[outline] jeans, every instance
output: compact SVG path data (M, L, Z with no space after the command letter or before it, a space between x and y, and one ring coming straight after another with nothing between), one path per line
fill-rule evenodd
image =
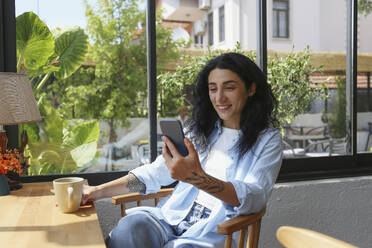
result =
M121 247L130 248L161 248L169 241L175 239L183 234L188 228L201 219L208 218L211 212L212 211L197 203L194 203L193 207L185 218L177 225L171 225L164 221L159 219L147 212L143 211L138 211L130 214L122 218L117 225L112 231L106 242L107 247L112 248L117 248Z

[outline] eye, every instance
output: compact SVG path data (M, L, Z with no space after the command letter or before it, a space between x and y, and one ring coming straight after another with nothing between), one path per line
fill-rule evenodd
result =
M209 88L209 91L212 92L216 92L217 90L217 88Z
M230 90L234 90L236 88L231 86L230 87L226 87L225 89Z

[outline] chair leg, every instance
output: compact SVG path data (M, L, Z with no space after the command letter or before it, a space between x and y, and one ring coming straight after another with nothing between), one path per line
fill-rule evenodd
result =
M224 248L231 248L232 240L232 234L228 234L226 237L225 244Z
M371 134L372 133L369 133L367 139L365 146L365 151L367 151L369 142L369 138Z
M121 206L121 215L122 217L126 216L126 208L124 204L119 205Z
M247 248L258 248L258 242L260 233L261 221L262 220L260 220L255 223L251 225L249 232L248 240L247 244Z
M247 229L246 231L246 229L242 229L240 232L238 246L238 248L244 248L245 237Z

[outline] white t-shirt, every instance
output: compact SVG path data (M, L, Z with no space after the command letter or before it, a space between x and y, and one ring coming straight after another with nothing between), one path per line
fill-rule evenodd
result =
M239 136L239 130L223 127L222 132L217 141L213 145L206 161L203 167L204 171L208 174L216 178L221 180L226 181L226 172L227 166L233 162L226 152L231 148L233 141ZM198 195L195 201L200 204L212 210L216 203L219 199L206 192L200 189Z

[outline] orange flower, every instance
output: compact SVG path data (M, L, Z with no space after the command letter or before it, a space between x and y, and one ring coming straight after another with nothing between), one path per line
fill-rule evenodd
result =
M13 172L19 174L21 171L21 165L19 161L20 157L20 155L17 149L11 150L11 149L4 152L1 151L1 148L0 151L0 174L8 174L8 172Z

